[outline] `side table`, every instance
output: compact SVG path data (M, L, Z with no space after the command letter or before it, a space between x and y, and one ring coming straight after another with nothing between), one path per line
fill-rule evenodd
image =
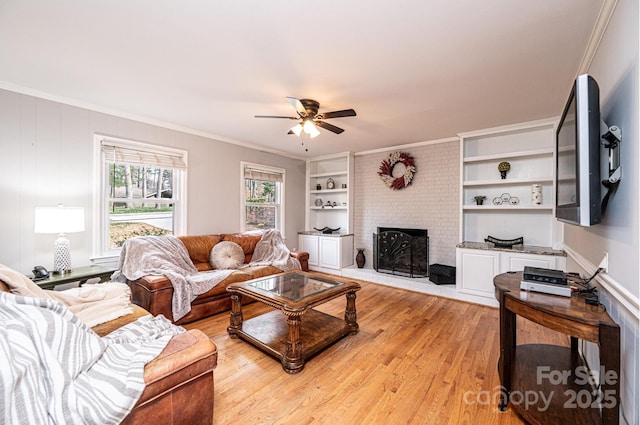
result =
M99 278L101 283L102 282L108 281L110 277L116 270L115 268L96 265L92 265L90 266L78 267L73 269L69 272L62 274L55 274L51 272L48 278L37 281L31 278L35 283L43 289L48 290L54 289L55 286L78 281L80 286L86 283L88 279Z
M565 297L520 290L522 272L502 273L494 277L495 295L500 304L500 352L499 371L502 393L499 406L502 411L509 405L530 424L588 424L617 425L619 421L620 369L620 328L601 306L587 305L582 294ZM542 344L516 344L516 316L520 316L545 327L571 336L571 347ZM600 365L590 365L599 374L600 388L595 390L589 380L591 373L578 351L578 338L598 344L599 348Z

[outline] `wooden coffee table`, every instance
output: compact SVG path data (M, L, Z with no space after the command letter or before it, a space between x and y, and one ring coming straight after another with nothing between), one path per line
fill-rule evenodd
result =
M242 339L280 360L285 371L292 374L300 372L303 368L306 360L345 336L358 332L355 303L356 293L361 288L358 283L346 280L336 281L315 276L307 272L294 271L282 274L229 285L227 291L231 292L232 308L228 332L231 337ZM242 311L242 301L243 295L278 309L244 321ZM347 296L344 320L311 308L343 295Z

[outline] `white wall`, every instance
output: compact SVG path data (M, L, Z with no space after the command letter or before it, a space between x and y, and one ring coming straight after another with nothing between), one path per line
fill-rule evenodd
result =
M608 208L601 224L588 228L564 225L564 240L569 254L568 269L589 274L595 270L606 250L609 255L609 272L597 281L601 288L601 300L614 320L621 326L621 358L622 368L621 387L622 411L627 423L636 424L640 422L638 409L639 375L638 361L640 354L638 345L639 325L638 298L640 289L639 250L640 187L639 170L640 158L638 122L640 114L638 99L639 89L638 61L639 47L639 13L637 0L619 0L611 20L601 41L588 71L599 83L602 118L610 125L617 125L622 129L621 158L623 177L616 194L610 199ZM591 368L598 364L597 347L589 344L584 348Z
M4 206L0 210L0 232L2 239L0 246L0 262L23 273L30 273L33 265L40 264L52 269L54 235L34 234L34 210L36 206L54 206L61 202L67 206L85 207L87 232L68 235L72 250L72 265L90 265L94 212L92 208L93 175L92 162L94 133L188 150L188 234L227 233L240 231L240 160L286 168L286 224L285 235L290 248L297 247L297 231L304 229L304 196L305 162L226 143L199 136L4 90L0 90L0 196Z
M397 149L410 154L414 157L417 170L411 185L401 190L393 190L386 187L377 174L381 163L393 151L357 155L355 159L354 246L366 248L365 253L367 260L364 268L372 268L372 251L373 243L372 234L376 232L377 227L398 227L428 229L429 239L429 264L437 263L455 266L456 262L455 247L458 242L459 204L459 141L451 141Z

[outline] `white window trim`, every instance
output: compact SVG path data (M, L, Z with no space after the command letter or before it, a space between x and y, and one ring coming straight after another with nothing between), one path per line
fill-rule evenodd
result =
M283 238L285 238L285 207L286 171L285 169L276 167L268 166L261 164L241 161L240 165L240 179L241 197L240 220L240 227L242 232L246 231L246 210L245 206L246 202L244 191L245 185L245 180L244 171L246 167L260 169L274 173L278 173L282 175L282 184L280 192L280 197L278 223L278 229Z
M92 255L91 260L96 263L108 263L119 257L121 249L106 249L103 245L108 235L108 221L103 213L106 209L106 198L103 168L104 163L101 145L104 140L120 145L142 150L161 152L178 156L182 156L187 167L179 173L174 182L181 208L174 208L174 227L173 231L175 236L187 234L187 211L188 151L172 148L99 134L94 134L93 143L93 171L92 176L94 185L92 207Z

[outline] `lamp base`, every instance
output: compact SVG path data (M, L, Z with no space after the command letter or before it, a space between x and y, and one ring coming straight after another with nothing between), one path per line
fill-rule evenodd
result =
M53 272L57 274L63 274L71 271L70 252L70 243L64 234L60 234L56 240L54 244L55 248L54 253L54 268Z

